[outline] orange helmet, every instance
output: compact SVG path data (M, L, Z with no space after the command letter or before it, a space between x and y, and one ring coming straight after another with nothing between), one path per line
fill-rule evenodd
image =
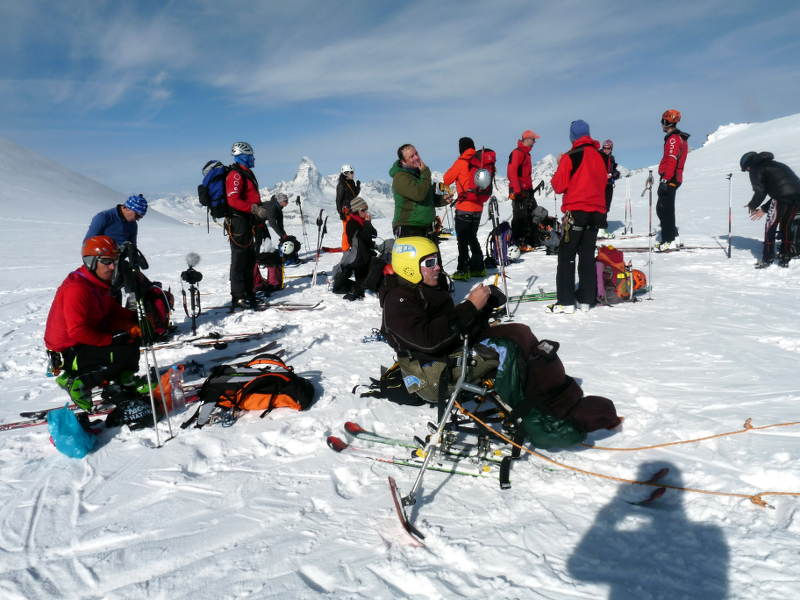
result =
M104 235L100 235L91 237L85 240L82 246L82 256L84 264L91 270L94 271L97 265L97 258L104 257L118 259L120 254L119 249L116 243L111 237Z
M667 109L662 115L661 120L662 124L677 124L681 119L681 115L680 111L672 109Z
M634 290L638 290L643 289L647 286L647 281L645 273L643 271L636 269L632 269L632 275L634 287Z

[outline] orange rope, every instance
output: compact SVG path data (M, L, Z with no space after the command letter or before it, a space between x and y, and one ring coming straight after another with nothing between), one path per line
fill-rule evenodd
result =
M565 464L554 460L536 451L520 445L496 430L476 416L465 409L460 403L456 402L457 408L464 414L479 424L487 430L505 442L545 461L556 466L583 474L617 482L683 491L711 495L723 496L749 499L752 503L765 508L775 508L764 501L763 496L773 495L788 496L800 496L800 492L788 492L766 491L755 494L751 494L728 492L723 492L678 486L656 482L633 480L595 472Z
M587 448L599 450L612 451L637 451L679 445L693 443L721 437L734 435L759 430L777 427L782 427L800 425L800 422L791 422L765 425L756 427L752 426L752 418L748 418L743 425L743 429L734 431L721 433L698 438L670 442L646 446L621 448L598 446L590 444L582 443L580 445Z

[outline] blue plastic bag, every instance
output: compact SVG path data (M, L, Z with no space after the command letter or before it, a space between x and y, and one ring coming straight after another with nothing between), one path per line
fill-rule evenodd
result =
M54 444L61 453L73 458L83 458L94 448L96 441L95 437L83 429L73 411L69 410L66 403L64 408L48 412L47 418L49 431Z

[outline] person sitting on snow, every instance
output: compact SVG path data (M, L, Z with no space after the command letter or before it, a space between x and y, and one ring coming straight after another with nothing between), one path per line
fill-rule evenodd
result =
M340 262L334 270L333 277L332 292L344 295L345 300L356 300L364 297L365 281L370 273L376 251L375 239L377 232L371 222L371 218L366 201L359 196L350 201L350 209L345 228L350 248L344 253ZM350 279L351 274L355 276L355 281Z
M521 361L520 373L524 373L524 398L539 411L570 423L581 432L617 427L620 420L611 401L597 396L584 396L579 384L565 373L563 365L555 352L559 344L545 340L540 342L525 324L505 324L489 326L488 319L492 310L505 303L505 296L494 286L478 285L471 290L463 302L454 304L448 286L440 280L441 267L437 246L429 239L420 236L395 239L391 263L394 274L387 277L380 294L383 311L382 332L395 351L405 380L414 382L413 389L406 388L431 403L440 403L448 394L448 367L454 354L462 349L462 336L467 335L472 342L491 345L493 339L504 339L512 342ZM485 350L476 351L476 361L485 354ZM470 381L478 374L471 372ZM483 377L493 375L482 372Z
M100 212L94 216L84 237L84 241L95 236L105 235L111 237L119 247L126 242L137 245L138 221L144 217L148 208L147 200L140 194L127 197L125 203Z
M142 379L135 377L139 363L141 331L134 312L120 306L111 295L110 286L120 255L117 244L108 235L93 236L84 242L82 248L83 265L68 275L56 292L47 320L44 337L46 347L55 362L53 366L63 368L63 372L56 378L57 384L68 392L72 400L83 410L92 408L91 389L107 381L117 380L122 387L133 388L142 384Z

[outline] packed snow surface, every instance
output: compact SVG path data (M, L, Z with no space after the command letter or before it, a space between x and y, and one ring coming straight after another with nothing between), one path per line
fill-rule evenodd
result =
M360 341L381 319L376 297L350 303L328 291L325 277L312 289L308 278L291 278L273 300L323 303L314 312L202 313L198 333L258 331L286 325L278 340L292 366L315 384L319 397L308 412L277 410L264 417L246 413L232 428L177 429L188 413L172 418L177 437L157 449L155 431L108 430L100 438L99 448L82 461L64 457L49 442L46 426L0 432L0 597L5 598L537 598L791 598L799 595L800 496L765 495L766 509L743 497L769 491L800 492L800 425L790 425L651 450L616 452L583 448L543 453L562 464L625 479L646 479L664 465L670 468L665 483L724 495L669 490L649 507L630 504L647 497L651 490L567 470L526 454L512 467L512 489L500 490L495 475L476 478L429 472L411 516L427 537L425 546L415 545L399 526L386 483L390 474L406 492L418 471L336 454L325 445L326 435L344 436L343 424L350 420L390 436L424 435L433 411L354 396L351 389L394 361L388 345ZM764 123L723 127L712 143L691 153L677 201L677 221L684 243L708 248L658 255L627 253L635 267L652 274L652 299L570 315L545 315L543 302L512 306L514 321L529 324L539 338L559 340L561 360L587 393L610 396L625 419L623 430L589 437L597 445L624 449L741 430L748 417L754 426L800 421L797 368L800 352L797 312L800 261L759 271L751 268L760 251L763 224L748 221L749 181L737 168L742 152L766 150L800 171L800 114ZM4 141L0 145L0 422L17 421L19 411L59 406L67 399L47 373L41 337L55 288L79 262L79 246L91 216L125 197ZM180 304L180 274L187 251L201 253L203 306L211 307L228 301L228 245L219 226L206 233L205 216L190 197L156 199L153 210L140 223L140 246L150 261L149 277L173 289L180 338L192 335ZM340 229L332 203L336 176L320 176L310 159L303 159L296 178L261 191L303 196L307 235L314 241L319 208L330 216L325 245L339 246ZM508 269L510 294L554 288L556 257L529 253ZM611 226L620 234L626 195L632 200L634 233L648 230L648 194L642 195L647 168L619 181L610 215ZM213 351L188 345L156 352L160 368L194 359L208 367L266 341L256 340ZM379 235L390 238L391 200L386 182L364 183ZM733 258L727 259L728 173L733 173ZM290 231L303 241L299 211L293 202L287 219ZM447 271L455 270L455 240L441 245ZM319 268L329 273L341 255L323 254ZM645 237L616 241L619 247L647 245ZM291 277L312 271L312 262L286 272ZM389 457L393 448L359 443ZM500 183L501 214L511 215ZM461 299L470 285L457 282L455 296ZM548 194L540 202L552 211L555 198Z

